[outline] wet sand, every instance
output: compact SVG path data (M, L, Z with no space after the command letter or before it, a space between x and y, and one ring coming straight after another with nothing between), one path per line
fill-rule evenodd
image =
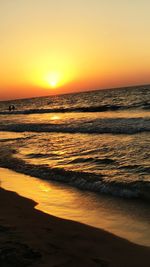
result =
M84 267L93 266L105 267L109 266L114 267L146 267L150 266L150 248L137 245L102 230L67 220L60 219L56 217L48 215L33 208L37 205L34 201L21 197L15 193L0 188L0 267L19 267L30 266L30 265L38 267L42 266L45 267L49 266L62 267L64 266L69 267L76 267L80 266Z

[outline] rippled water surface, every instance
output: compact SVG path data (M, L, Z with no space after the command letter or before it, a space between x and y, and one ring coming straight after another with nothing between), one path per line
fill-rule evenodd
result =
M15 168L18 159L18 165L22 163L20 170L25 173L31 170L31 175L38 175L38 177L50 179L53 170L56 180L69 183L71 186L80 188L86 190L114 195L118 196L140 198L150 200L150 168L149 163L150 149L150 110L150 87L139 87L81 93L54 97L47 97L21 100L17 100L13 102L16 108L12 113L8 111L9 102L0 102L0 117L1 119L0 130L2 146L3 151L7 150L7 161L1 160L1 166L6 165L6 167ZM13 167L12 158L15 159Z

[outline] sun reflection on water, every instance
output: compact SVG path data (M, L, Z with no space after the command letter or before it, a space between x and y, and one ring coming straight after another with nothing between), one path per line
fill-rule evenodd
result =
M54 115L49 118L52 120L60 120L61 118L61 117L57 115Z
M39 186L39 189L40 187L41 191L46 192L50 192L51 191L50 187L46 185L41 183Z

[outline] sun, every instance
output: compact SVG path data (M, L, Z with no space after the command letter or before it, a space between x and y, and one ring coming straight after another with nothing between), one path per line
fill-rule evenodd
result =
M65 68L59 68L55 70L50 70L52 69L47 70L47 69L41 67L41 69L37 69L36 71L32 72L32 75L30 79L31 79L32 83L40 88L51 90L62 90L62 88L72 80L72 73L70 70L70 69L63 67Z
M49 73L46 78L47 83L51 88L55 88L59 86L60 81L60 77L59 73L55 72L51 73Z
M50 86L54 88L55 87L57 87L57 81L55 80L53 80L49 82Z

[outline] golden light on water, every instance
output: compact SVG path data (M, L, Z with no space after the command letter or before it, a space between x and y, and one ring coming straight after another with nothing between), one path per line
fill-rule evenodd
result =
M53 121L57 120L61 120L61 117L58 115L53 115L52 117L51 115L51 120L55 120Z
M0 169L0 178L1 184L4 189L16 192L18 194L30 199L33 199L37 204L35 208L40 210L46 213L62 218L81 222L98 228L102 228L117 235L128 239L133 242L148 246L149 242L148 235L149 226L147 218L148 207L144 206L143 213L145 216L140 220L136 220L136 227L134 232L133 229L135 225L135 219L130 216L126 216L128 209L128 205L124 205L124 202L120 201L120 204L116 208L116 203L113 199L109 200L99 195L99 197L95 197L90 194L84 194L83 192L72 190L74 189L57 184L53 184L50 182L45 181L22 174L18 173L5 169ZM92 216L88 216L88 212L90 210ZM99 201L101 201L101 205L99 205ZM134 206L136 210L136 206L132 205Z

